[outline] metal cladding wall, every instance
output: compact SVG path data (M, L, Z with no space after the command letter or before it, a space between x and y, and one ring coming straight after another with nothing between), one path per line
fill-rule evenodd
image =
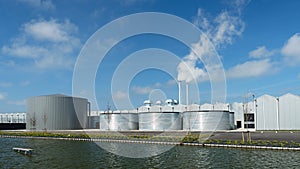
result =
M138 114L136 113L103 113L105 114L100 114L100 129L103 130L121 131L124 130L138 130Z
M214 110L216 111L193 111L183 112L183 130L200 131L206 131L225 130L229 130L231 127L229 120L229 111L220 111Z
M229 119L230 129L235 129L234 115L234 112L229 112Z
M139 130L146 131L155 131L174 130L182 130L182 121L181 114L178 112L143 112L139 113Z
M88 117L89 121L89 128L92 129L99 129L99 121L100 117L98 116L90 116Z
M299 130L300 128L300 121L299 123L300 117L300 97L295 95L289 94L287 94L280 97L279 96L278 103L279 110L278 113L279 119L278 126L279 130Z
M256 129L259 130L276 130L278 126L277 125L277 101L275 97L268 95L264 95L262 96L257 98L257 116Z
M242 128L244 125L244 118L243 107L243 103L238 103L236 102L232 104L231 107L231 111L235 112L234 113L234 123L237 127L237 121L240 121L242 123L241 126Z
M60 130L81 129L87 127L87 118L88 104L88 100L83 98L78 98L62 95L48 95L44 96L40 96L29 98L26 101L27 108L26 129L35 130Z

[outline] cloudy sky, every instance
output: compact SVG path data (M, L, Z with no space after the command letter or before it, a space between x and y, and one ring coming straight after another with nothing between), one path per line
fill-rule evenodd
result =
M245 96L269 94L278 96L289 92L300 95L300 26L299 22L300 14L300 1L296 0L285 1L279 0L244 1L240 0L232 1L215 0L211 1L201 0L182 1L152 0L115 0L109 1L101 0L89 1L75 0L71 1L65 0L56 1L52 0L0 0L0 112L26 111L25 101L28 97L58 93L72 95L72 83L74 66L82 48L86 42L97 30L116 19L131 14L145 12L160 12L177 16L193 24L203 32L204 37L199 37L197 42L188 47L177 40L165 36L150 34L134 36L117 43L107 54L99 65L95 81L95 95L100 109L106 109L106 105L110 104L113 108L115 100L120 103L125 99L129 98L133 106L140 106L144 100L171 98L178 99L177 80L186 81L191 84L190 89L190 103L198 102L202 103L211 101L211 77L207 70L209 66L203 63L211 50L207 48L206 44L211 44L219 57L222 64L226 79L226 102L243 101ZM111 83L115 70L125 58L135 52L151 48L156 48L168 51L179 57L180 61L175 63L169 62L164 63L178 72L176 77L157 69L148 69L137 73L130 83L127 91L111 90ZM137 65L153 56L140 56L140 61L135 61ZM193 94L200 92L200 101ZM82 90L83 97L90 89ZM184 35L185 30L181 30ZM176 27L172 29L180 29Z

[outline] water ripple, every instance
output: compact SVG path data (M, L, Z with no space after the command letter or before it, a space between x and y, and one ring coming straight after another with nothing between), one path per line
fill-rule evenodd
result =
M300 152L286 151L237 149L225 148L209 148L185 146L176 146L167 152L148 158L128 158L116 155L100 148L93 142L50 140L20 139L7 138L0 138L0 168L155 168L180 168L184 169L193 168L300 168ZM12 151L12 147L26 147L34 149L33 155L30 157ZM117 151L121 148L127 151L134 151L134 147L138 145L125 144L118 143L109 145ZM163 145L154 145L148 144L146 150L148 151L152 149L156 150L163 147ZM143 144L139 144L139 146L143 146Z

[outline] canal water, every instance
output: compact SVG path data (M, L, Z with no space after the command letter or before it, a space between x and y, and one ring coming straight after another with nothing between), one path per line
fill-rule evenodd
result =
M0 138L0 168L86 168L300 168L300 152L292 151L258 150L241 149L221 148L208 148L189 146L176 146L161 154L146 158L129 158L113 154L102 149L96 144L92 142L78 141L52 140L24 139L14 138ZM13 147L17 147L30 148L34 149L32 156L28 156L17 153L12 150ZM116 148L130 146L131 143L107 143ZM146 146L151 146L155 149L165 149L164 145L156 145L152 144ZM135 152L134 148L131 150L127 149L127 151ZM143 146L143 144L139 144L139 146ZM147 149L149 152L149 147Z

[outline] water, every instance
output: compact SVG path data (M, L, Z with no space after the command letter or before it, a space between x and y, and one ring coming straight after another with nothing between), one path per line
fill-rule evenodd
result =
M176 146L168 151L159 155L147 158L127 158L113 154L102 149L93 142L54 140L20 139L14 138L0 138L0 168L300 168L300 152L286 151L258 150L235 149L217 148L210 148L183 146ZM34 148L33 156L27 156L17 153L12 150L13 147ZM159 148L164 145L150 145L155 149ZM129 143L119 144L118 146L128 146ZM144 144L138 144L142 146Z

